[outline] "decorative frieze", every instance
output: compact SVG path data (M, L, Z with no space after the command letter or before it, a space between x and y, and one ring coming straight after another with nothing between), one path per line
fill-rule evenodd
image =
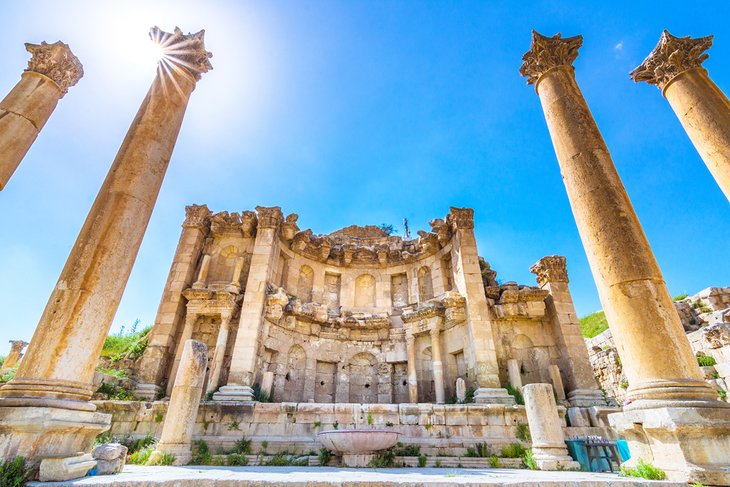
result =
M235 212L229 214L226 210L213 215L211 219L211 231L214 235L221 236L241 236L242 230L242 222L239 214Z
M28 62L28 67L25 71L31 71L44 75L54 81L61 91L61 98L65 95L70 87L75 86L83 76L83 67L80 61L71 51L68 45L60 41L50 44L44 41L39 44L25 43L26 50L31 53L32 57Z

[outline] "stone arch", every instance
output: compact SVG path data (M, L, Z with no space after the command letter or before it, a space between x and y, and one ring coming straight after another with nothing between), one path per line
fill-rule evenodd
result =
M422 266L418 271L418 279L419 299L419 303L434 298L433 284L431 272L430 268L427 266Z
M312 302L312 292L314 276L314 270L309 266L305 264L300 267L297 289L297 297L303 302Z
M376 285L375 278L369 274L362 274L355 279L355 308L372 308L376 306Z
M349 361L349 402L354 403L377 403L378 393L377 359L370 353L366 352L355 354Z
M288 351L284 374L283 389L281 396L281 402L302 402L303 396L305 379L306 357L306 352L299 344L294 344Z
M230 283L239 254L237 247L233 245L228 245L212 255L207 279L208 283L221 282Z

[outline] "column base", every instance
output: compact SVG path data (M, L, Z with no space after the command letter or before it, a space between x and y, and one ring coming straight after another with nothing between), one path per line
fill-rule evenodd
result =
M90 452L95 438L99 434L109 429L112 416L108 414L55 407L39 407L31 405L8 404L8 400L0 398L0 458L12 458L19 455L24 457L32 464L37 465L41 459L48 457L76 457L81 452ZM17 404L19 399L12 401Z
M226 385L219 388L217 392L213 394L213 401L239 402L252 402L254 401L252 388L250 386L234 385Z
M137 384L136 388L133 390L133 394L136 398L141 399L148 401L153 401L157 399L162 392L162 388L158 385L154 384Z
M173 465L179 466L188 465L192 458L191 447L191 443L167 444L159 443L156 448L151 454L147 464L155 464L158 459L164 454L172 454L174 457Z
M666 471L669 480L685 482L699 482L706 485L730 486L730 409L718 401L719 407L667 407L632 410L608 415L611 426L620 434L626 436L632 455L626 466L633 466L640 458Z
M93 459L92 454L81 454L70 457L60 458L45 458L40 462L39 477L40 482L49 482L66 481L79 478L86 476L87 472L97 465L97 461Z
M601 390L595 389L576 389L571 391L567 395L567 399L572 407L606 406L606 401Z
M569 456L566 446L546 447L533 447L533 457L537 465L540 470L549 471L567 470L570 471L581 470L580 464Z
M373 454L342 454L342 465L345 467L353 467L357 468L368 467L370 466L370 462L374 459L375 455Z
M507 390L503 388L478 388L474 394L474 402L482 404L497 404L516 405L515 398L507 392Z

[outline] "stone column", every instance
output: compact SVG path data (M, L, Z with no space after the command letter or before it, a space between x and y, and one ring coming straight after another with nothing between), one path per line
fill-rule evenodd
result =
M0 367L0 372L14 368L18 363L22 357L22 352L25 347L29 344L23 340L16 341L10 340L11 349L4 362L1 369Z
M407 375L409 399L409 403L418 403L418 385L416 363L415 336L411 335L407 335L406 338L407 362Z
M215 401L252 401L257 359L261 330L264 320L267 285L275 272L278 260L279 231L283 216L280 207L257 207L258 222L249 273L242 304L237 335L235 340L231 366L227 385L223 386L214 395Z
M187 340L184 345L181 365L176 374L175 383L169 403L160 440L150 457L150 462L153 463L164 454L174 454L174 465L187 465L191 458L191 448L192 436L204 385L207 363L207 348L204 343L193 340Z
M209 233L211 212L205 205L191 205L186 207L186 217L182 227L182 231L157 313L154 325L148 338L148 344L137 366L139 383L134 391L135 397L152 401L161 391L160 384L164 379L170 363L174 359L176 334L183 324L186 311L186 301L182 292L190 286L195 276L196 266L203 248L206 237Z
M675 37L664 29L658 44L641 65L631 72L632 79L637 82L644 81L658 86L664 96L669 102L698 152L726 196L730 201L730 102L727 97L709 77L707 70L700 65L710 56L703 52L711 47L713 36L697 38L683 37Z
M231 282L226 288L227 291L237 294L241 291L240 281L241 273L243 268L244 262L244 257L239 257L236 262Z
M644 421L654 417L658 408L675 408L690 411L697 429L704 420L708 435L718 435L710 453L709 442L693 441L689 435L679 436L673 446L679 453L675 457L679 463L667 463L669 445L646 428L644 436L636 435L632 452L643 442L651 452L652 445L662 445L663 450L654 456L655 464L678 473L698 472L696 464L712 470L719 465L730 466L730 416L727 403L718 402L715 392L704 380L650 247L596 124L575 80L572 64L582 43L582 36L562 39L559 34L550 39L534 32L531 49L523 58L524 62L520 70L536 88L542 104L578 229L589 260L606 316L618 349L629 385L624 416L632 426L640 428ZM686 451L707 452L704 457L695 453L695 467L690 466Z
M185 318L184 325L180 335L173 360L166 391L167 396L171 394L175 381L177 375L177 371L183 355L186 342L191 339L197 319L199 318L199 314L189 305Z
M207 286L207 277L210 264L211 256L208 254L204 254L202 260L201 265L196 281L192 286L195 289L205 289Z
M210 393L218 390L220 377L222 370L227 346L230 327L231 316L231 312L226 313L221 313L221 323L219 329L210 371L206 393Z
M41 45L26 43L25 47L31 54L31 58L20 80L0 103L0 192L4 187L28 151L52 113L58 102L66 93L69 88L77 83L83 75L82 65L66 44L59 41L51 44L42 41Z
M430 331L432 347L432 366L436 400L435 402L439 404L445 404L445 399L444 376L443 370L441 344L440 335L440 329L435 328Z
M562 256L548 256L543 258L530 268L531 272L535 274L539 286L550 293L545 301L547 314L551 322L561 356L561 368L565 371L566 383L568 391L567 398L572 406L581 407L587 407L597 405L606 405L603 395L596 381L583 336L580 327L579 321L568 285L568 278L566 258Z
M473 209L451 207L447 220L453 234L451 256L455 288L466 300L468 342L472 348L468 356L472 357L469 361L470 375L476 383L475 402L482 403L497 403L514 404L514 399L500 384L496 351L486 296L479 265L479 259L474 232Z
M514 359L508 359L507 362L508 376L510 385L515 389L519 391L522 387L522 381L521 376L520 365L518 361Z
M566 400L566 396L560 369L557 365L551 364L548 368L548 373L557 398L561 403Z
M580 470L580 465L570 457L564 440L561 422L551 385L540 383L533 383L523 387L522 392L524 397L526 413L531 437L533 456L540 470Z
M7 416L18 408L44 410L50 416L67 412L94 412L95 406L89 401L93 392L92 379L99 356L143 237L176 141L189 97L202 73L210 69L209 54L204 49L203 32L186 36L178 29L171 35L154 28L152 34L163 44L167 54L158 67L158 73L129 130L89 213L48 302L15 378L0 389L0 441L0 457L13 450L29 458L37 456L60 456L90 451L94 437L109 426L109 415L104 415L88 428L65 434L63 439L44 434L61 424L50 419L39 420L28 413L26 424L13 426L12 434L7 434Z

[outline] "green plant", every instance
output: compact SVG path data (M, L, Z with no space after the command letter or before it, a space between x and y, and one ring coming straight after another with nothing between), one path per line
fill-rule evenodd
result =
M319 451L318 458L320 466L325 466L328 464L332 457L332 452L330 452L327 448L323 447L321 447Z
M189 463L191 465L207 465L211 464L212 458L209 448L207 444L204 440L197 440L193 445L191 452L191 459Z
M29 480L30 472L26 466L24 457L20 456L15 456L17 457L0 461L0 486L7 487L21 487Z
M523 457L526 451L522 445L518 443L514 443L504 446L501 450L501 456L505 458L518 458Z
M162 453L153 460L152 461L148 460L145 465L156 466L169 466L174 464L175 458L174 454L168 453Z
M258 402L267 403L273 401L269 393L261 390L260 384L256 383L252 386L253 396L253 400Z
M646 462L642 459L639 459L635 468L630 468L622 465L619 473L623 476L637 477L649 480L666 480L666 473L661 469L652 465L651 463Z
M128 458L127 463L131 464L140 465L146 465L155 447L156 442L137 449L130 454Z
M725 390L721 389L717 389L717 393L720 399L725 400L727 397L727 393Z
M313 423L313 427L316 428L320 428L321 426L321 421L316 421Z
M376 454L369 463L369 467L382 468L389 468L395 466L394 459L395 461L395 457L394 448L389 448L391 449L384 450Z
M707 355L701 352L699 352L696 357L699 366L713 366L717 364L717 363L714 357L712 356Z
M114 362L126 358L135 360L141 357L147 345L147 340L151 327L147 327L137 333L133 326L132 332L128 334L121 333L117 335L109 335L106 339L100 356L111 358Z
M111 367L107 368L99 366L96 369L98 372L121 379L125 379L129 378L129 374L127 369L119 369Z
M10 381L10 380L14 379L15 375L16 375L17 369L13 368L6 371L1 374L0 375L0 384L3 384Z
M434 462L434 467L437 468L441 468L443 467L442 463L440 459L436 459L435 464Z
M107 399L114 400L131 401L136 399L131 392L123 387L117 385L112 383L102 382L96 392L99 394L105 395Z
M522 463L525 468L532 470L537 470L539 469L534 457L532 450L531 449L525 451L522 456Z
M367 424L370 426L372 426L373 422L373 417L371 413L369 412L368 411L367 418Z
M393 448L394 456L402 456L411 457L420 455L420 446L411 444L409 445L405 445L399 441Z
M155 414L154 421L156 423L160 423L162 422L164 418L164 414L161 412L159 412Z
M418 466L422 468L426 466L427 462L427 456L424 454L422 454L418 456Z
M500 459L495 455L493 455L488 458L488 463L490 468L500 468L501 464Z
M608 325L604 311L598 311L579 319L579 322L582 333L585 338L592 338L598 335L608 329Z
M672 298L674 302L679 301L680 301L687 298L689 296L687 293L683 293L677 295Z
M466 457L479 458L485 458L490 456L489 446L484 442L475 444L473 447L468 447L465 455Z
M248 455L252 453L251 440L244 437L234 443L234 447L231 453L237 454Z
M520 390L520 389L514 387L508 384L505 388L509 394L513 396L517 405L524 405L524 398Z
M433 426L433 424L429 422L429 423L424 424L424 426L426 430L430 430Z
M334 430L337 430L339 426L339 422L337 421L335 421L332 425Z
M229 453L226 458L226 464L229 466L246 466L249 462L248 457L242 454L236 453Z
M470 388L466 391L464 403L474 403L474 396L476 392L475 388Z
M622 378L619 385L622 389L626 389L629 387L629 383L627 379L626 378Z
M202 423L202 424L204 431L208 431L207 430L210 425L210 422L204 417Z
M528 424L519 422L517 425L517 438L523 441L531 441L531 435L530 433Z
M228 424L228 430L231 431L240 431L240 426L238 421L234 420Z
M385 426L388 427L393 427L394 425L395 424L389 421L385 423Z
M693 482L691 485L691 487L706 487L705 485L700 482Z

